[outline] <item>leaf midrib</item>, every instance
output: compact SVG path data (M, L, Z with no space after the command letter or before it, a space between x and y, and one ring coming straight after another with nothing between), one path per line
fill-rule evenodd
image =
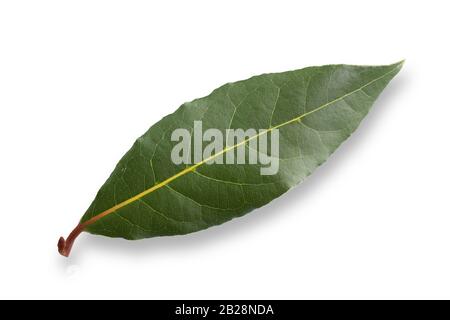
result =
M167 185L178 178L196 170L197 168L221 155L263 135L268 133L275 129L278 129L285 126L299 121L305 117L332 105L356 93L361 91L368 86L382 79L396 70L400 64L396 64L393 68L384 74L372 80L360 87L320 106L299 116L285 122L262 131L257 134L234 145L228 147L200 162L184 169L178 173L130 198L104 211L84 222L81 224L85 227L94 223L100 219L134 202L159 189Z

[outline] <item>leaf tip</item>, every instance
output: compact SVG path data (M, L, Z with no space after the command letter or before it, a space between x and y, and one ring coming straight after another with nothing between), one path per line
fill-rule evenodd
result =
M393 66L399 68L397 69L401 69L404 64L406 59L403 59L393 64Z

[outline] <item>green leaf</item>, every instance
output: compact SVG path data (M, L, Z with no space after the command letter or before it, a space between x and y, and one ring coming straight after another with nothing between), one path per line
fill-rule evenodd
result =
M388 83L400 71L403 61L392 65L382 66L367 66L333 65L307 68L281 73L265 74L219 87L206 97L183 104L177 111L158 122L139 138L119 162L109 178L101 188L79 224L66 241L62 237L58 245L60 253L67 256L76 237L82 231L113 237L120 237L132 240L160 236L185 234L205 229L243 215L270 202L301 182L329 157L342 142L354 131L370 109L375 100ZM178 142L171 139L172 132L182 127L191 133L195 132L194 121L202 121L203 131L212 128L218 129L226 138L228 129L259 129L257 136L249 136L239 147L235 141L214 152L210 160L233 153L244 144L247 156L252 147L251 141L270 135L277 129L279 134L279 170L274 175L261 175L262 164L208 164L205 160L191 164L175 164L171 158L171 152ZM191 152L195 147L195 141L191 141Z

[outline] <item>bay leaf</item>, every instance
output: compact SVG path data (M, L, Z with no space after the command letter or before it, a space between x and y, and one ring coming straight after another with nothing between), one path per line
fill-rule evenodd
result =
M342 142L349 137L369 111L375 100L393 77L398 73L404 61L390 65L379 66L327 65L280 73L264 74L245 80L223 85L207 96L184 104L177 110L152 126L146 133L137 139L129 151L123 156L110 176L101 188L79 223L66 240L62 236L58 243L59 253L68 256L76 237L83 231L95 234L132 240L154 237L186 234L218 225L247 213L268 203L300 183L330 156ZM213 128L222 133L226 143L221 150L214 149L210 159L191 159L192 163L173 163L172 152L178 142L172 139L173 132L178 129L185 129L192 134L199 123L203 132ZM251 142L273 133L278 132L278 169L275 174L261 174L267 163L210 163L234 153L244 145L248 155L254 146ZM227 129L258 130L255 135L246 137L241 143L227 139L229 133ZM196 141L193 133L190 150L193 154ZM201 151L207 143L201 142Z

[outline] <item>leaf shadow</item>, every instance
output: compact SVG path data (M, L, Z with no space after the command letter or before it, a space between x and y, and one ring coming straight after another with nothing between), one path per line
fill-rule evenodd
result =
M405 72L401 72L385 89L375 103L374 107L348 141L343 144L335 153L304 182L262 208L256 210L240 218L234 219L222 225L186 235L178 236L153 238L136 241L129 241L122 239L82 234L75 244L71 257L61 264L65 268L70 265L80 264L86 250L93 253L102 252L129 258L137 258L154 257L163 254L175 255L179 252L194 252L200 248L209 247L213 248L221 242L226 241L232 237L238 237L246 232L270 227L272 219L282 219L287 213L289 207L296 206L301 213L302 199L308 197L324 184L327 179L332 179L332 174L341 167L343 162L351 160L354 153L358 152L359 147L370 134L375 134L382 126L384 109L392 106L398 96L409 84L410 74Z

